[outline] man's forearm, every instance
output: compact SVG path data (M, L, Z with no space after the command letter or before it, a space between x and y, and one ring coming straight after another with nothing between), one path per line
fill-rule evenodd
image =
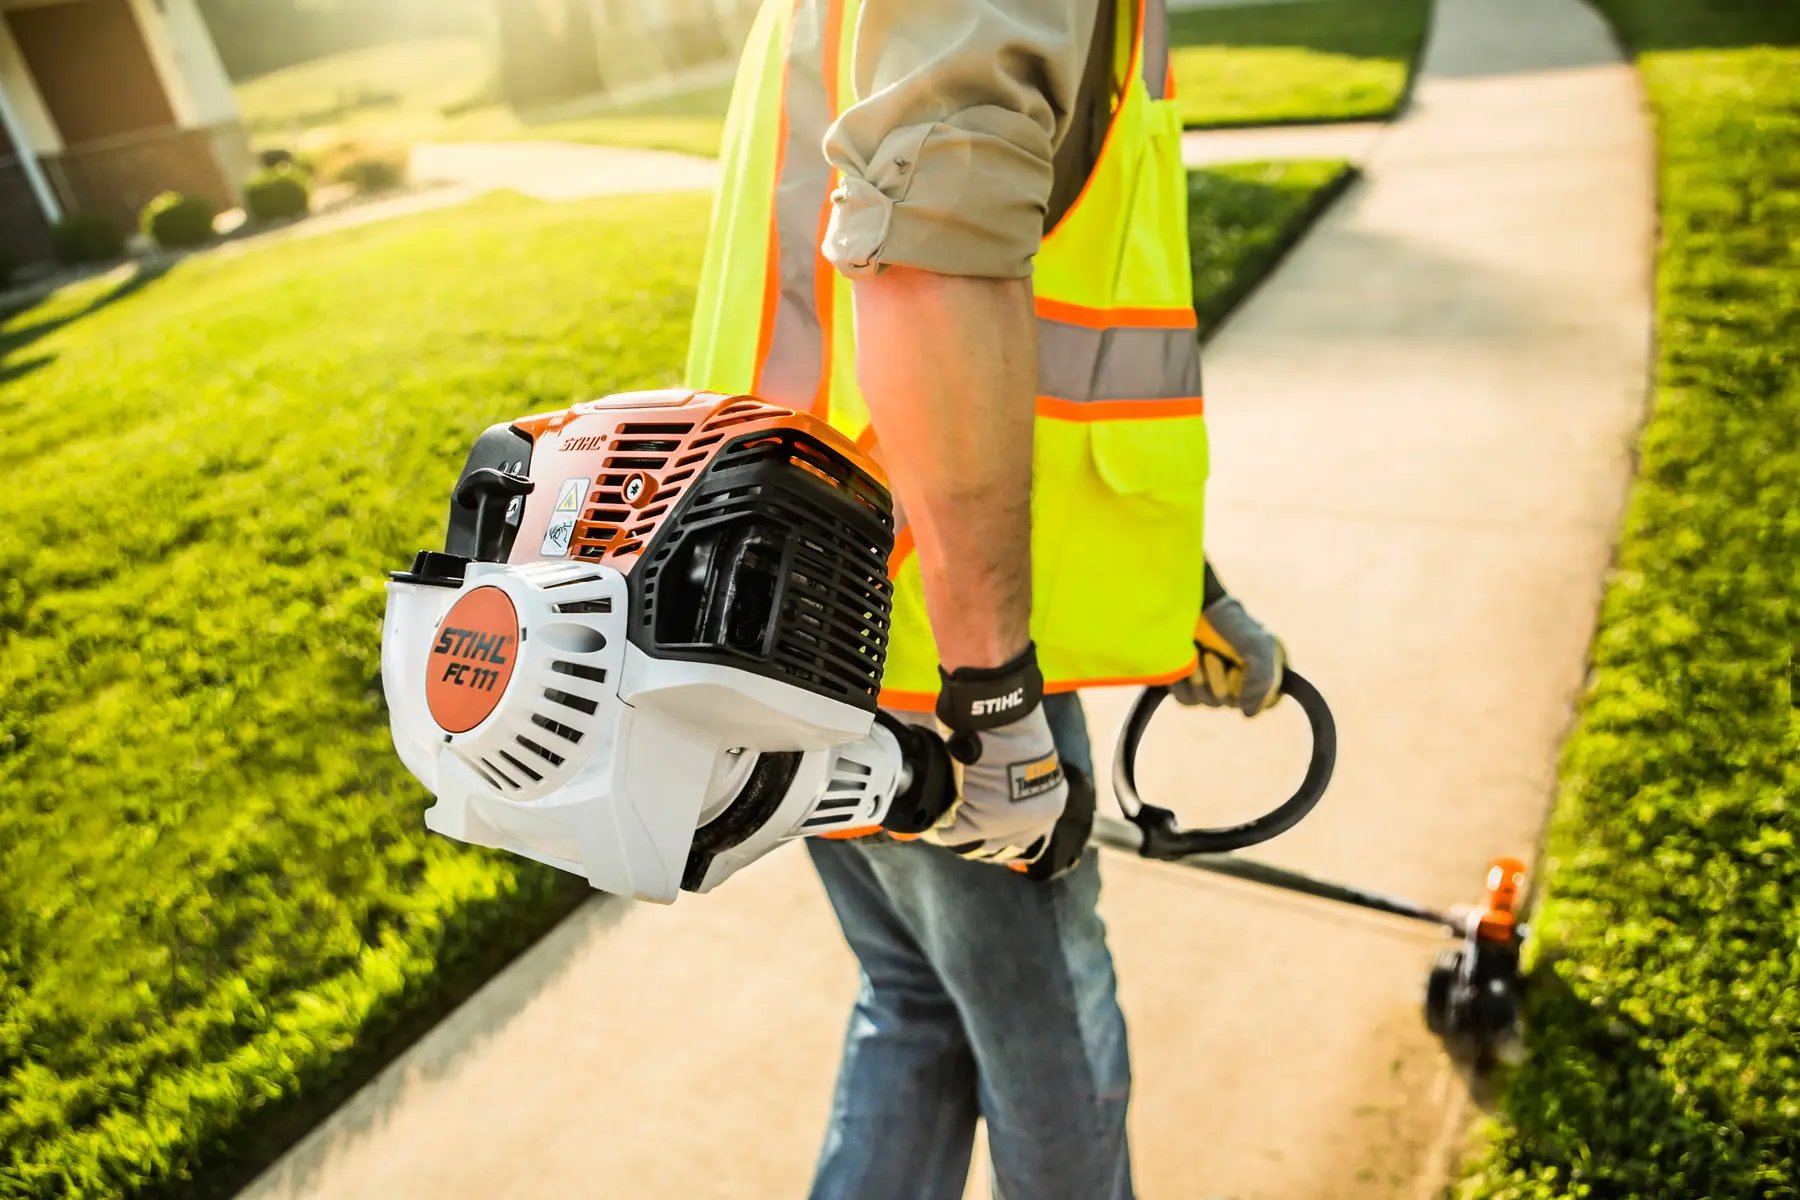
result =
M1030 638L1030 492L1037 363L1031 280L971 278L896 267L856 280L854 294L859 378L885 464L916 541L928 614L944 668L1002 665L1022 651Z

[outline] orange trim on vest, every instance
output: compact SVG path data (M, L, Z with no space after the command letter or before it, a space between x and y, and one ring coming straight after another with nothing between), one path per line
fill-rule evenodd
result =
M1111 420L1168 418L1201 415L1204 411L1204 398L1199 396L1162 399L1128 399L1078 402L1047 396L1038 396L1036 402L1036 412L1038 416L1075 422L1087 422Z
M788 131L788 119L786 99L789 80L788 53L803 0L795 0L790 13L783 49L774 165L769 211L769 229L764 271L764 290L760 326L752 379L752 390L759 394L763 391L763 376L772 345L780 294L779 256L781 243L779 224L779 190L783 172Z
M1119 686L1155 686L1166 685L1191 674L1199 664L1197 652L1178 670L1146 677L1100 678L1045 682L1046 693L1055 694L1096 687ZM877 697L881 707L902 711L935 712L937 693L930 693L883 688ZM906 558L915 551L916 545L912 529L909 524L900 530L888 561L889 579L896 579ZM1131 403L1168 404L1167 400Z
M936 694L883 688L879 694L878 701L881 707L893 710L917 712L935 712Z
M1045 241L1059 232L1082 203L1098 172L1098 164L1106 157L1119 123L1117 114L1124 108L1125 98L1122 90L1118 101L1114 108L1099 150L1095 158L1095 168L1090 171L1075 199L1059 218L1055 226L1043 236ZM1136 25L1133 31L1133 47L1124 78L1123 88L1129 88L1133 80L1139 78L1147 0L1139 0L1137 7Z
M821 333L821 366L819 380L811 410L820 419L829 421L834 351L834 269L823 254L822 250L833 206L831 201L833 172L827 176L828 187L822 200L814 244L815 252L814 306ZM843 14L843 0L828 0L821 50L821 78L830 120L835 121L839 114L839 64Z
M814 835L832 840L845 840L856 839L876 834L882 832L882 825L868 825L844 829L829 831Z
M1196 312L1188 306L1164 308L1131 307L1099 308L1086 306L1039 296L1035 301L1036 314L1041 318L1101 330L1122 327L1183 329L1197 328Z
M1199 663L1196 655L1177 670L1145 677L1100 678L1075 680L1046 681L1045 694L1061 694L1094 688L1120 686L1164 686L1191 675ZM915 712L935 712L937 694L884 688L878 698L880 706L891 710Z
M1045 687L1046 694L1059 694L1092 688L1122 686L1164 686L1186 677L1193 673L1198 664L1198 655L1191 657L1179 669L1150 676L1088 679L1069 681L1047 681Z
M896 578L905 559L917 548L912 527L909 523L898 531L894 546L888 558L888 572L890 579Z

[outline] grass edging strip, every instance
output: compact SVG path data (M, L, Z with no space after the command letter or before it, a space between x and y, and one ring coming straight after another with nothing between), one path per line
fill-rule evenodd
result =
M1328 208L1361 176L1358 167L1341 159L1284 162L1254 162L1197 169L1189 172L1190 233L1195 263L1195 301L1199 337L1205 342L1268 279ZM1229 265L1229 278L1222 284L1208 286L1204 277L1205 258L1223 243Z
M1170 13L1174 99L1188 129L1227 129L1386 120L1405 105L1430 34L1432 0L1291 0L1286 3L1193 8Z
M1592 677L1564 753L1532 942L1525 1062L1504 1081L1498 1112L1454 1192L1462 1200L1605 1200L1638 1196L1760 1200L1800 1196L1800 863L1793 824L1800 799L1800 709L1795 708L1795 642L1800 633L1800 158L1800 13L1790 6L1722 5L1701 0L1599 0L1621 40L1635 55L1657 122L1660 185L1655 388L1621 540L1592 651Z

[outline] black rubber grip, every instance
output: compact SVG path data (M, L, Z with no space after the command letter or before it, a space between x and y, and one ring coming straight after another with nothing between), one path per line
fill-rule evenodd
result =
M953 769L945 743L931 730L899 721L884 710L878 710L875 718L893 734L911 773L910 785L891 802L882 826L887 832L911 835L922 834L934 826L949 809L956 797Z
M1114 791L1127 815L1144 833L1141 855L1152 858L1175 859L1197 854L1223 853L1259 844L1289 830L1312 811L1324 794L1334 771L1337 748L1335 721L1322 695L1302 676L1290 668L1285 671L1281 691L1292 698L1305 713L1311 726L1313 743L1306 774L1297 790L1283 803L1255 819L1235 825L1213 828L1181 828L1172 811L1144 802L1138 793L1135 776L1136 760L1144 734L1170 689L1166 687L1149 687L1139 696L1124 726L1114 764Z

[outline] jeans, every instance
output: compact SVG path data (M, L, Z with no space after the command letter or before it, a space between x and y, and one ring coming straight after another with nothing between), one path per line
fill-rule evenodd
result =
M840 842L814 838L807 843L845 936L861 965L861 988L851 1014L829 1127L812 1189L813 1200L960 1200L966 1183L977 1118L986 1119L995 1195L1010 1200L1129 1200L1132 1194L1125 1123L1130 1079L1126 1035L1104 930L1096 909L1100 883L1096 852L1091 847L1076 868L1049 884L1034 882L1001 867L961 859L938 847L874 838ZM1053 696L1045 703L1061 756L1092 776L1085 720L1075 696Z

